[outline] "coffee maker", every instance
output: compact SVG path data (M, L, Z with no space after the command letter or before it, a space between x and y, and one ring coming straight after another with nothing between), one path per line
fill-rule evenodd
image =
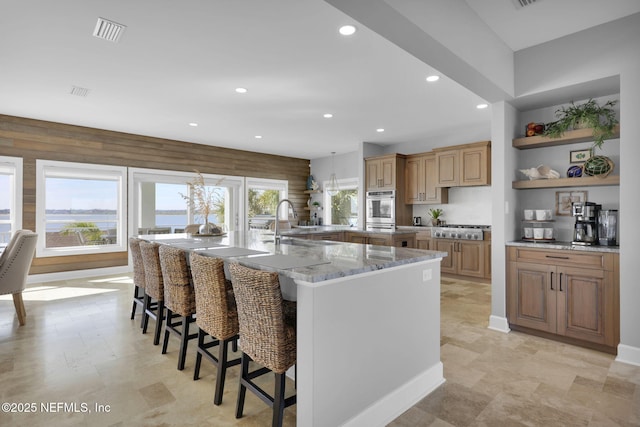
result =
M591 202L574 202L572 205L572 214L575 218L574 232L572 244L579 245L598 245L598 217L601 205Z

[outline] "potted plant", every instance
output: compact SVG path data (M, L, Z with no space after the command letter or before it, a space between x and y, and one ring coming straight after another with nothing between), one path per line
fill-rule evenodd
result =
M197 175L192 181L186 182L189 189L189 195L179 193L187 203L194 213L201 216L204 222L200 227L199 234L216 234L221 232L221 229L214 224L209 223L209 216L216 208L220 203L220 195L214 186L206 186L204 178L200 172L196 170Z
M442 217L444 213L442 209L438 208L434 209L429 209L429 214L432 219L432 224L438 226L441 222L440 218Z
M613 107L617 102L617 100L606 102L602 107L594 99L590 99L585 103L577 105L572 101L568 107L562 107L556 111L557 121L547 124L544 134L551 138L559 138L568 130L578 129L588 127L593 128L594 147L601 148L604 140L613 136L615 126L618 122L615 111Z

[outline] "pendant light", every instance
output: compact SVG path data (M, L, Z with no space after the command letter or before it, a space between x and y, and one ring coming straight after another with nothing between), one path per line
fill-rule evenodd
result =
M337 194L339 190L334 167L334 162L335 152L332 152L332 173L331 173L329 182L326 188L326 191L329 196L333 196Z

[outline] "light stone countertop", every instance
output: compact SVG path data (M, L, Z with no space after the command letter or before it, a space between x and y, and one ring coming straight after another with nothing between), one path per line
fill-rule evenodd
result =
M311 282L319 282L419 262L441 258L448 255L444 252L422 250L418 249L301 239L290 237L283 237L281 244L276 246L273 242L273 232L258 230L252 230L247 232L230 232L222 236L207 237L183 233L179 234L167 234L143 235L138 237L148 241L155 241L181 247L211 256L216 256L237 262L248 267L269 271L275 271L290 278ZM224 252L231 249L221 250L216 254L216 248L242 248L261 252L249 255L233 256L224 256ZM280 266L272 267L262 264L259 257L269 257ZM315 265L296 266L310 262ZM276 257L272 255L285 255ZM292 267L288 267L288 261Z
M596 245L590 246L574 245L570 242L564 242L560 241L556 242L550 242L520 241L510 241L506 242L506 246L512 246L536 248L545 249L566 250L589 252L599 252L620 253L619 246L602 246Z

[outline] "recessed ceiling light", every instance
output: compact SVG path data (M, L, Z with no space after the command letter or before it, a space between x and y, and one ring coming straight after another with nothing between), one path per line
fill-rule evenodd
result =
M351 25L345 25L339 28L339 33L345 36L349 36L354 34L356 31L356 27Z
M440 77L437 75L430 75L432 76L428 76L426 79L427 82L434 82L438 81Z
M190 125L189 126L193 127L197 127L198 125L198 123L192 122L188 124Z
M477 109L484 109L488 107L488 104L484 103L481 103L476 106Z
M381 133L385 131L385 129L383 128L379 128L375 130L377 131L375 132Z
M255 139L262 139L262 136L261 135L257 135L256 134Z
M334 115L330 113L326 113L322 116L325 118L332 118L333 116Z
M245 88L239 87L235 89L236 92L242 94L247 93L247 89Z

